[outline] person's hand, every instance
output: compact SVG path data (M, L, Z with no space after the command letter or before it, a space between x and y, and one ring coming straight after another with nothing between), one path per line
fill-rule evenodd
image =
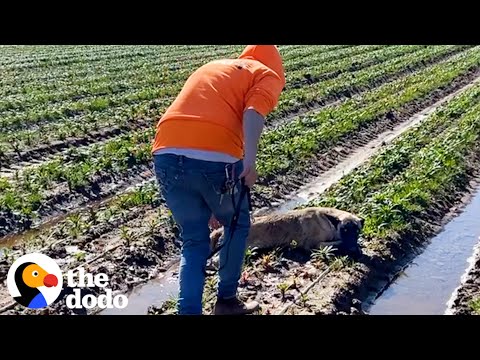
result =
M245 185L249 187L250 188L254 185L257 179L258 175L256 169L256 165L253 161L253 163L245 163L244 161L244 168L242 172L239 176L240 179L245 177Z
M209 221L209 225L214 231L222 226L220 222L214 217L213 213Z

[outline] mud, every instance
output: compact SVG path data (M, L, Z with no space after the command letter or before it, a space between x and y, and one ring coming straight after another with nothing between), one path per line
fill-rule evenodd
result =
M283 248L274 252L262 251L248 251L244 270L241 277L238 294L243 301L259 301L261 308L256 314L271 314L271 309L280 307L289 301L293 300L297 294L306 288L312 280L326 268L326 264L321 261L311 261L309 253L293 248ZM206 279L204 299L204 315L212 314L215 301L216 277ZM159 305L151 305L146 313L154 315L170 315L176 313L176 309L172 309L171 301ZM178 287L171 293L173 300L178 296ZM173 279L178 282L178 273ZM157 292L161 291L157 286Z

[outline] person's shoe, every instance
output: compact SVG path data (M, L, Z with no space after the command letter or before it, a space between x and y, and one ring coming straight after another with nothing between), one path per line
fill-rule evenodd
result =
M245 303L235 297L230 299L217 299L214 310L214 315L245 315L250 314L254 312L259 309L259 302L253 301Z

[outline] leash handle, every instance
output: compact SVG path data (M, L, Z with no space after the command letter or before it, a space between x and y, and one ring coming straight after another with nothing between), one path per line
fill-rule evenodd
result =
M246 179L243 178L239 179L241 183L241 188L239 200L235 206L235 195L234 191L238 180L236 181L234 185L231 190L232 204L234 209L234 213L231 220L230 225L230 235L228 241L229 245L232 240L236 227L238 220L239 215L242 202L246 194L248 196L247 200L248 200L249 211L251 211L252 206L251 208L250 188L244 184ZM207 257L207 261L220 251L226 244L226 241L219 246L211 252L211 254ZM215 273L219 271L224 267L222 267L216 271L209 274L204 268L204 274L206 277L215 275Z
M246 187L247 197L249 209L250 212L254 211L253 210L251 198L251 191L249 187L245 185L244 186Z

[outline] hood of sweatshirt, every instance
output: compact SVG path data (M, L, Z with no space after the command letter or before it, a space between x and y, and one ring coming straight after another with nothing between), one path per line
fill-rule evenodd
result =
M278 49L275 45L248 45L243 51L238 58L241 59L249 59L256 60L260 62L269 68L277 74L285 85L285 78L284 69L281 56Z

